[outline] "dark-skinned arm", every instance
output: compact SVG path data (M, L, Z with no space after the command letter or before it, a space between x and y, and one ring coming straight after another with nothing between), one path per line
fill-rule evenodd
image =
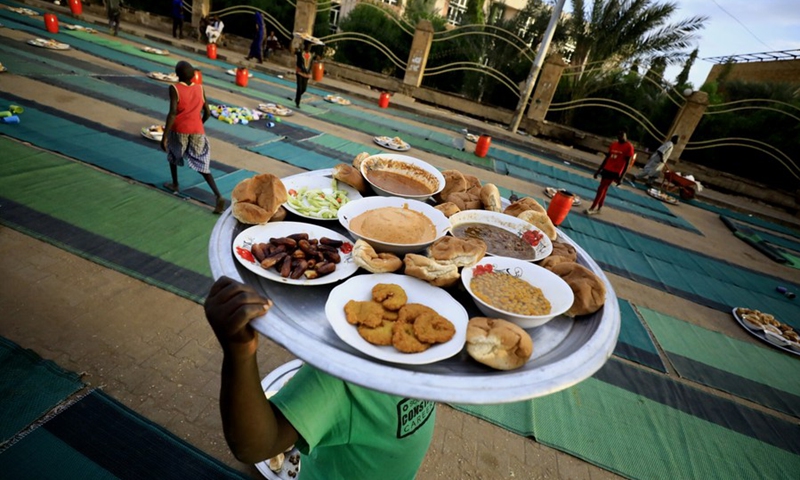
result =
M168 114L166 118L164 131L161 142L161 146L164 151L167 151L167 142L168 134L172 128L177 114L178 94L176 88L170 84L169 88L170 102L170 106Z
M204 89L201 87L203 95L203 102L202 122L204 123L209 119L211 115L210 108L209 106L206 98Z
M220 394L220 410L225 438L232 452L239 461L252 464L268 459L284 451L298 440L298 434L292 426L266 398L262 388L257 363L258 334L248 325L250 321L266 313L272 303L249 287L226 277L221 277L212 287L205 304L206 316L223 350L222 380Z

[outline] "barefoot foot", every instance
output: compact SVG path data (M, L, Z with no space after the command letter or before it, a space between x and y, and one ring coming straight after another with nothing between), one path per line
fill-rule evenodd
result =
M222 197L218 197L216 203L216 207L213 212L215 214L221 214L225 209L225 199Z
M175 194L179 193L179 187L169 182L163 183L163 187L168 190Z

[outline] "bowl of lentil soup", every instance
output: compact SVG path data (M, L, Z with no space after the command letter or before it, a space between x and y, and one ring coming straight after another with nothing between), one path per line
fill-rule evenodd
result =
M462 269L461 278L464 287L470 294L479 310L487 317L504 319L525 328L538 327L569 310L574 300L574 295L569 285L557 275L544 268L526 261L512 258L495 256L484 258L474 266Z
M551 254L553 249L552 241L538 228L526 221L503 213L484 210L465 210L452 215L449 219L451 225L450 234L462 238L477 238L483 240L487 245L487 255L507 257L533 262L538 262Z

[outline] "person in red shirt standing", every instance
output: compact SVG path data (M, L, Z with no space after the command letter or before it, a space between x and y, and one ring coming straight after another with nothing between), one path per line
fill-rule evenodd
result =
M634 148L631 142L627 141L627 132L623 129L618 132L617 140L611 144L604 160L599 168L594 175L595 180L600 174L601 180L596 195L591 207L585 212L589 215L599 214L603 205L607 191L611 183L615 181L618 186L624 177L630 164L630 160L634 155Z
M225 207L225 200L220 193L210 172L210 146L204 130L204 124L210 116L210 110L201 84L191 83L196 70L186 61L179 61L174 69L180 81L169 86L170 106L161 143L162 149L167 152L172 179L172 183L165 183L163 187L178 194L179 190L177 167L184 165L184 159L188 162L189 167L202 175L217 198L214 213L221 214Z

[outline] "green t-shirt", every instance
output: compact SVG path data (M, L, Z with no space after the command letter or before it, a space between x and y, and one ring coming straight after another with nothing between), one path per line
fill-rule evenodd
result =
M407 399L370 390L339 380L305 364L285 386L270 400L295 428L301 437L296 445L301 454L300 479L349 480L365 479L374 480L408 480L414 478L431 442L435 420L435 402Z

